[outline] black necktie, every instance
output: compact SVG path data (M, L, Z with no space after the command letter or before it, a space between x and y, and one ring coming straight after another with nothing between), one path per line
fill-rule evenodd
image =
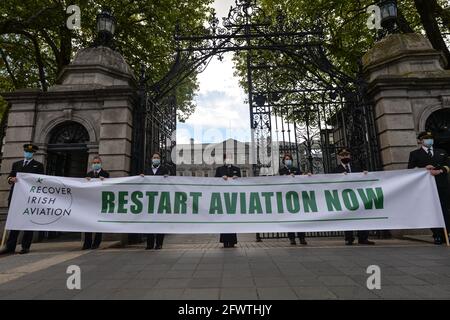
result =
M428 148L427 150L427 154L431 157L433 156L431 149L432 148Z

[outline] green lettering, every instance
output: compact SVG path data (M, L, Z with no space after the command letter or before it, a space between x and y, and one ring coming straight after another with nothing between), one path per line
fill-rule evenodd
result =
M222 205L220 194L221 196L221 194L217 192L213 192L211 196L211 198L209 214L215 214L215 213L219 214L223 214L223 210Z
M183 192L175 192L174 209L174 213L177 214L179 213L186 214L187 208L186 202L187 200L187 194Z
M306 191L302 191L302 200L305 213L306 212L311 212L309 211L316 212L318 211L317 206L315 195L315 193L314 191L310 191L309 193Z
M136 214L141 213L143 208L143 205L140 199L142 199L143 195L143 193L139 191L134 191L136 192L132 192L131 196L131 200L133 203L133 204L130 208L131 213Z
M191 192L190 195L192 198L192 213L194 214L198 214L198 209L199 199L202 195L202 193L200 192Z
M129 201L125 198L128 196L128 192L122 191L120 192L118 192L118 208L117 212L120 213L127 213L127 210L125 206L128 202Z
M249 213L251 214L255 213L262 214L262 208L259 196L260 195L256 192L251 192L250 195L250 202Z
M337 211L341 211L342 209L342 207L339 199L338 192L337 190L332 190L333 193L331 194L330 190L325 190L325 195L327 206L328 211L332 211L336 210Z
M343 200L346 208L352 211L354 211L358 209L359 207L359 205L357 197L355 192L351 189L344 189L342 193Z
M298 213L300 210L300 206L299 197L297 192L290 191L286 193L286 204L287 208L290 213Z
M114 207L115 196L114 192L104 191L102 193L102 213L114 213L115 208Z
M271 199L274 195L274 193L272 192L262 192L262 195L265 199L265 205L267 215L272 213L272 204Z
M374 188L370 188L362 189L357 189L358 192L360 196L363 201L365 209L372 209L374 204L376 209L383 209L384 199L384 197L383 192L381 187L376 187L374 192Z
M170 193L168 192L161 192L158 209L158 214L162 214L165 213L170 214L171 212Z
M224 192L224 198L226 210L227 214L234 214L236 213L237 199L237 193L231 193L231 199L230 197L230 193L226 192L225 194Z
M282 192L278 192L276 193L277 201L277 205L278 213L284 213L283 203L282 198Z
M146 196L148 197L148 212L149 214L153 214L154 213L155 199L155 198L158 194L158 192L146 192Z

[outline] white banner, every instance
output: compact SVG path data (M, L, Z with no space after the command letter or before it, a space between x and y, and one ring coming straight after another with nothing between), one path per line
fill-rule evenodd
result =
M241 178L235 179L184 177L141 176L91 180L22 173L18 174L6 226L10 230L28 230L119 233L216 233L233 232L240 233L267 232L324 231L402 229L444 227L444 222L434 178L424 169L381 172L303 176L284 176Z

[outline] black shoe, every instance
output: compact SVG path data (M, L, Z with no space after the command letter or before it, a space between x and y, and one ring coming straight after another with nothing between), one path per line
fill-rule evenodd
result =
M86 250L90 249L90 247L84 246L83 246L81 250Z
M155 248L155 250L159 250L163 248L162 247L161 245L157 245Z
M262 242L262 239L258 238L257 237L256 242Z
M30 250L28 249L23 249L18 253L21 254L25 254L29 253Z
M15 252L15 250L11 250L11 249L6 248L0 251L0 255L14 254Z
M375 245L375 242L368 240L361 240L363 241L358 241L358 244L367 245Z
M304 239L300 239L300 244L305 245L307 245L307 241Z
M90 248L94 250L99 248L99 245L95 245Z
M290 244L292 245L296 245L296 241L294 240L290 240Z
M151 250L155 248L152 246L146 246L145 250Z
M352 245L353 245L354 240L347 240L346 239L345 244L349 246Z

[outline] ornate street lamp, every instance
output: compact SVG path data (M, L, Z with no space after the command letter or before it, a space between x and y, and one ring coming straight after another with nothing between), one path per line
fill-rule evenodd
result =
M397 17L397 1L395 0L383 0L385 1L381 1L379 5L381 14L381 26L386 29L390 32L394 31L396 27Z
M112 47L112 43L116 25L116 21L109 8L103 8L101 12L97 16L96 21L96 25L97 37L94 44L96 46L105 46Z

